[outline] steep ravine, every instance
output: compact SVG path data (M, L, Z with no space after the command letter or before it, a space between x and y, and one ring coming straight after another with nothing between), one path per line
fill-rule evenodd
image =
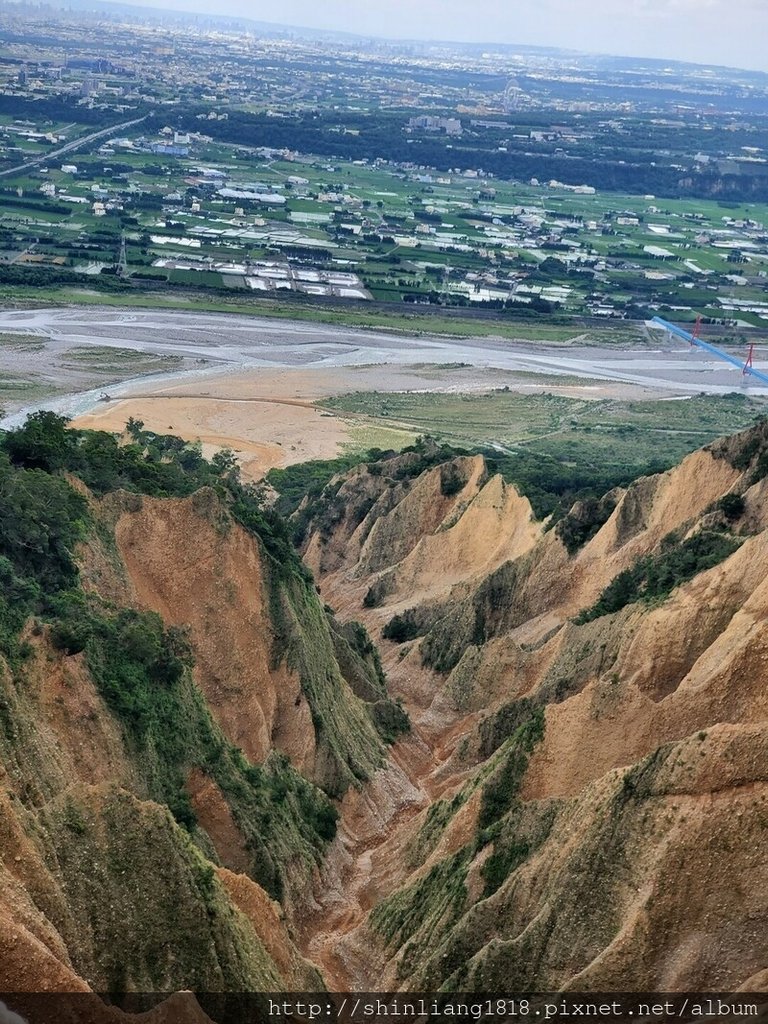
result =
M319 879L319 908L302 930L301 949L322 968L332 988L397 988L688 988L748 985L768 961L768 630L768 533L768 494L764 477L765 426L686 458L679 468L614 493L606 507L578 509L555 530L543 531L514 490L483 473L482 460L457 459L451 470L429 469L409 481L407 459L353 472L321 499L306 536L305 555L338 617L361 619L381 646L391 694L404 699L414 730L391 751L394 768L342 803L342 828ZM639 600L645 587L656 587L659 597Z
M447 761L453 746L444 747L449 731L442 735L423 730L411 708L412 733L397 742L391 751L388 765L362 793L349 793L342 803L339 831L321 871L317 905L301 927L299 945L305 957L319 968L327 985L334 991L374 991L381 982L380 966L359 948L346 946L345 941L362 924L374 906L397 889L409 873L401 855L420 815L444 789L446 782L436 780L437 772Z

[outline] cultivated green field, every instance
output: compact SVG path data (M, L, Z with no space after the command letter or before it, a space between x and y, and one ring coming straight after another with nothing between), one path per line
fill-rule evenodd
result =
M689 322L700 314L734 328L768 326L764 289L756 279L768 264L768 250L757 226L768 222L768 204L661 198L620 193L574 194L544 185L410 171L318 156L297 160L267 159L236 145L207 140L186 157L160 159L153 153L124 149L106 159L92 153L76 154L77 173L65 173L54 162L44 175L36 170L9 177L0 204L0 303L33 300L89 303L89 291L98 291L104 302L154 307L249 311L358 326L400 329L413 313L431 308L438 314L427 330L454 336L480 335L560 342L570 337L559 328L566 318L598 315L620 329L624 316L636 322L656 313ZM245 272L220 273L222 266L285 262L297 267L354 272L369 298L390 304L391 312L315 308L311 313L275 293L258 299L248 291ZM201 163L226 176L229 187L277 192L284 204L221 197L216 186L199 185L196 175ZM493 322L454 320L440 315L441 306L501 307L506 301L521 319L511 326L502 314ZM627 327L627 335L589 332L587 343L642 343L637 331ZM125 237L128 290L98 272L111 273ZM114 200L109 210L95 211L93 199ZM143 293L145 280L163 292ZM165 260L178 261L179 267L155 266ZM40 194L43 180L54 195ZM147 129L140 125L131 135L140 137ZM538 314L524 326L524 314Z

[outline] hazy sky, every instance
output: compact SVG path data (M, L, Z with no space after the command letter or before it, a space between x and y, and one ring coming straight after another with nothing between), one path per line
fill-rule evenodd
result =
M244 15L259 20L385 36L468 41L496 41L569 47L588 51L678 59L758 69L768 71L768 0L279 0L153 0L133 0L150 5Z

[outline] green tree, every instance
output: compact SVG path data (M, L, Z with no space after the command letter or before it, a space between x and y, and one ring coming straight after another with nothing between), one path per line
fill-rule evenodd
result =
M60 470L70 465L75 444L75 436L67 431L68 419L50 411L41 411L29 415L23 426L5 436L4 446L14 464L28 468L45 470L49 472Z

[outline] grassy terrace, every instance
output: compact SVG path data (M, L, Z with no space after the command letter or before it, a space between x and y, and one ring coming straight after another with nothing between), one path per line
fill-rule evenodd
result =
M160 355L123 348L108 346L78 346L68 351L65 362L75 368L98 374L103 374L118 378L174 369L180 367L183 361L179 355Z
M567 468L577 466L617 472L624 468L633 473L669 467L690 452L720 436L743 429L768 412L768 400L734 394L726 396L698 396L682 401L592 401L546 394L524 395L512 392L496 391L479 395L391 393L359 393L325 400L325 406L334 411L359 418L360 423L407 429L468 448L491 447L503 455L518 455Z

